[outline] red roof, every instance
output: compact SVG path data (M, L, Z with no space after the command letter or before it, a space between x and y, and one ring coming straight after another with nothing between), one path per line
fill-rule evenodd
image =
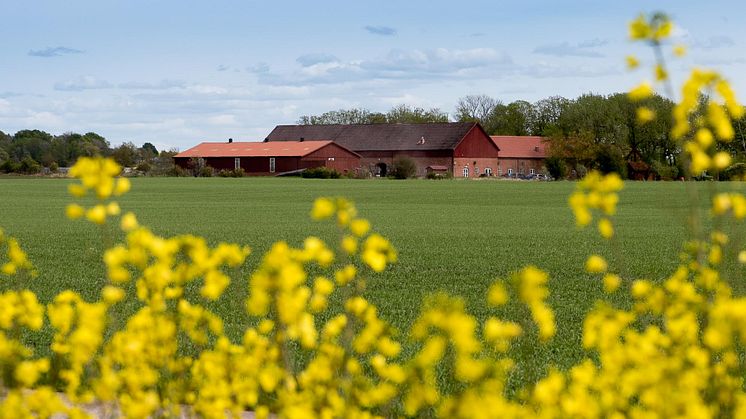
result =
M546 147L547 138L537 136L489 136L499 149L499 158L547 158Z
M194 147L180 153L175 156L188 158L197 157L303 157L332 143L332 141L306 141L284 142L234 142L230 143L222 142L204 142Z

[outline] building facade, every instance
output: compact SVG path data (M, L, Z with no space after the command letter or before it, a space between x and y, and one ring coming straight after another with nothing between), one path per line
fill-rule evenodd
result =
M416 164L417 176L422 177L432 172L450 172L455 177L473 178L483 176L495 176L497 167L499 147L494 143L478 123L468 122L462 123L386 124L286 125L277 126L267 137L265 141L269 143L305 140L330 140L361 155L361 166L375 176L386 177L395 161L402 158L411 159Z
M204 142L174 156L174 160L177 165L185 169L193 169L199 166L209 166L216 170L226 170L243 169L246 174L271 176L316 167L325 167L336 170L341 173L354 173L360 169L360 155L330 141L295 141L283 143L249 142Z
M536 136L491 136L492 141L499 147L500 151L497 172L497 176L513 177L544 173L546 171L545 166L545 161L547 157L547 138Z

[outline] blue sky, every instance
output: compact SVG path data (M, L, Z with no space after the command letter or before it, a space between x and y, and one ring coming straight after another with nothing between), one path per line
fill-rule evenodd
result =
M261 141L275 125L293 123L302 115L358 106L381 112L401 103L453 112L458 98L470 94L486 94L506 102L518 99L533 101L556 94L571 98L586 92L607 93L622 91L649 76L647 72L626 72L623 57L634 52L649 66L652 55L646 47L627 42L626 23L642 11L665 10L678 24L674 41L690 45L688 57L671 63L672 78L678 85L693 66L719 68L741 93L746 96L746 28L738 20L746 14L746 1L657 1L654 9L649 1L476 1L446 2L437 0L359 2L353 1L146 0L44 1L1 0L0 11L0 130L10 133L35 128L55 133L96 131L115 145L124 141L151 142L159 148L187 148L201 141L221 141L229 137L243 141Z

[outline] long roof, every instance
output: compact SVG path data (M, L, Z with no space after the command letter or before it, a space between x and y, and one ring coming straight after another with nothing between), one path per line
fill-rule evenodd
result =
M206 158L211 157L303 157L332 143L332 141L327 140L323 141L298 141L277 143L265 142L204 142L178 154L174 157L185 157L187 158L198 157Z
M473 122L454 123L389 124L341 124L319 125L277 125L267 138L269 142L307 140L316 140L323 139L330 140L353 151L417 150L431 150L454 149L470 130L479 125Z
M538 136L490 136L491 140L500 148L499 158L547 158L546 145L546 138Z

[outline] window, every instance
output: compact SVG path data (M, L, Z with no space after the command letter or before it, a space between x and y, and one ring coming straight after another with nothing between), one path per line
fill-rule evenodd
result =
M469 176L469 170L468 166L465 166L463 169L463 177L468 178Z
M512 176L513 174L513 170L514 169L510 168L508 170L508 176Z
M269 171L272 173L274 173L276 169L276 162L275 157L270 157L269 160Z
M532 175L535 174L535 169L531 168L530 170L530 174Z
M485 174L488 176L492 176L492 169L488 167L489 168L485 168Z
M480 170L479 172L479 168L475 166L475 176L479 176Z
M238 157L234 159L234 169L239 169L241 167L240 162L240 157L239 159Z

